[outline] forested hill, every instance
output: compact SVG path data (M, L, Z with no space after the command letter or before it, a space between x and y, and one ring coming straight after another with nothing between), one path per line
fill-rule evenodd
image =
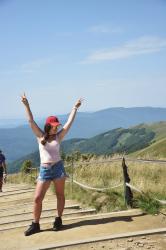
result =
M66 138L66 139L77 138L91 138L98 135L110 130L115 129L119 127L127 128L142 123L149 123L162 121L166 121L166 108L139 107L133 108L111 108L90 113L86 112L85 113L79 112L78 113L75 120L73 125ZM0 147L4 152L8 161L13 161L37 150L37 145L36 140L31 131L28 125L27 125L17 127L8 129L6 128L0 129ZM67 119L68 115L63 115L58 117L63 125ZM44 120L38 121L38 123L41 128L43 128ZM80 148L84 148L84 144L80 144ZM91 144L91 140L87 142Z
M166 122L159 122L151 125L141 124L137 126L128 129L120 128L114 129L98 135L88 139L85 138L71 139L65 141L61 144L62 152L66 154L69 154L75 151L79 151L82 153L90 153L100 155L112 155L116 153L122 153L139 155L146 156L148 152L155 152L154 156L166 157L165 150L161 150L165 142L164 138L166 138ZM39 165L39 155L37 151L20 159L14 162L10 166L10 171L18 171L21 165L24 160L29 159L33 161L34 165ZM145 154L142 153L145 152Z

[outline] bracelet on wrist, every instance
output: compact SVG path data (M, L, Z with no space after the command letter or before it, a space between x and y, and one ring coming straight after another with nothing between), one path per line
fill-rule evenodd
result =
M75 105L73 108L73 109L77 110L78 109Z

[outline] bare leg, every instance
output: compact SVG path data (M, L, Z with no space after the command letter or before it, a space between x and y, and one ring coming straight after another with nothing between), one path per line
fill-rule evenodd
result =
M58 217L61 217L62 216L65 204L65 197L64 193L65 183L65 178L60 178L62 179L58 179L53 181L55 186L56 193L57 199L57 209Z
M40 218L42 210L42 202L46 193L46 192L48 189L50 185L50 182L52 181L47 181L41 182L43 181L38 181L36 187L34 201L34 208L33 212L34 220L35 223L39 223Z

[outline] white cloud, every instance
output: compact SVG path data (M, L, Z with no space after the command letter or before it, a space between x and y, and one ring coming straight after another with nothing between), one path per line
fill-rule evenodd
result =
M97 51L88 56L82 63L94 63L109 60L109 61L114 60L128 58L132 56L136 56L137 55L154 53L160 51L165 48L166 48L166 39L164 39L156 37L142 37L135 40L131 41L130 41L121 46L110 49Z
M114 27L109 27L105 25L93 25L95 26L91 26L88 30L88 32L95 33L106 33L104 34L111 33L121 33L122 31L120 28L116 27L112 28Z
M1 76L2 74L5 75L10 75L20 73L18 74L23 73L31 73L35 72L45 66L49 64L52 60L49 58L43 58L45 59L41 59L35 60L27 63L21 64L23 65L18 65L13 69L12 69L1 71L0 72Z

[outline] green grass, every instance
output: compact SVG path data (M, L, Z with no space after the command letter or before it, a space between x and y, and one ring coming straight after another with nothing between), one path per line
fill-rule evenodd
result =
M9 174L7 177L7 182L12 183L17 183L17 184L21 183L25 183L35 185L36 183L37 173L35 169L34 171L31 172L33 173L27 174L26 174L22 172L21 172L14 174Z
M166 200L165 184L166 176L166 166L152 163L140 163L131 162L127 163L128 168L128 172L131 180L131 184L142 191L145 195L143 196L133 190L134 200L133 205L136 209L138 207L147 212L152 214L157 213L163 207L154 199ZM123 183L123 175L121 165L121 161L115 162L101 162L106 160L99 157L96 164L90 161L86 164L83 162L77 162L77 164L74 168L73 178L79 182L92 187L96 187L100 188L105 187L110 187L115 185L119 183ZM124 195L123 186L115 189L111 189L105 192L98 192L91 190L85 190L77 185L73 184L72 192L69 186L66 193L67 197L76 199L78 201L94 207L99 211L103 212L114 211L122 210L127 208L124 201ZM69 166L68 172L72 172Z
M154 199L166 200L165 184L166 176L166 166L152 163L130 162L126 162L128 168L128 172L131 180L131 184L142 191L144 195L140 195L140 193L133 191L134 199L133 207L140 208L148 213L154 214L158 213L163 206ZM74 167L70 164L66 165L66 169L67 173L71 176L73 175L73 179L85 185L97 188L111 187L121 183L123 184L123 177L122 164L121 160L114 162L110 162L111 158L101 157L96 157L86 160L78 160L74 163ZM88 206L96 208L97 211L104 212L117 211L127 209L124 199L124 190L123 185L114 189L110 189L104 192L101 192L93 190L86 190L74 183L66 182L65 193L67 199L72 199L76 200L86 207ZM36 176L35 172L30 175L22 175L21 173L9 176L8 181L17 183L22 182L26 182L30 183L35 184Z
M146 212L146 213L154 215L159 213L162 207L162 205L157 201L153 199L152 198L149 194L145 194L147 195L140 196L138 200L137 198L137 206L142 209L142 211Z
M151 158L160 159L165 159L166 157L166 139L164 138L165 139L161 139L155 142L146 148L143 149L139 151L135 152L131 154L130 155L134 157L136 157L148 159L153 159Z
M84 206L87 207L87 206L95 208L96 210L101 212L116 211L122 210L126 209L125 202L124 204L124 199L122 194L122 190L118 189L120 190L114 191L100 192L89 190L85 190L77 185L75 183L71 189L71 184L67 183L66 186L66 198L71 199L77 200L79 202Z

